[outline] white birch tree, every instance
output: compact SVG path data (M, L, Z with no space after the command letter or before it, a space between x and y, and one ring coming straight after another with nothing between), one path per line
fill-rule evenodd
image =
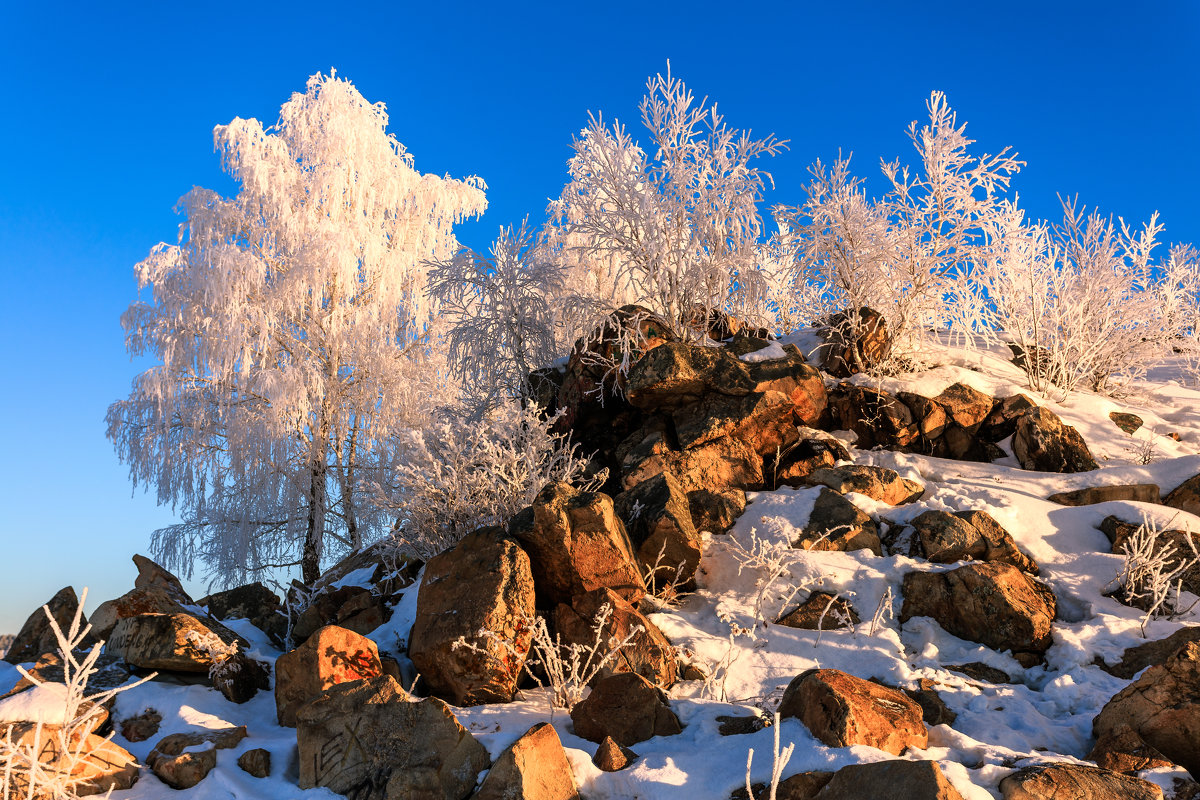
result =
M443 375L429 342L436 312L426 293L427 262L458 251L452 225L485 210L483 182L419 174L403 145L388 133L385 107L367 102L351 83L332 74L311 76L304 93L292 94L274 127L239 118L214 130L214 145L241 189L230 199L198 186L179 201L185 218L177 245L159 244L137 267L138 284L152 299L133 303L122 318L129 353L159 362L136 378L130 396L108 408L108 432L135 485L155 486L159 501L182 509L183 522L156 532L151 548L167 565L190 574L193 560L203 560L218 579L231 583L264 568L299 565L306 583L318 577L326 544L350 548L387 529L387 521L358 488L382 440L409 426L418 427Z

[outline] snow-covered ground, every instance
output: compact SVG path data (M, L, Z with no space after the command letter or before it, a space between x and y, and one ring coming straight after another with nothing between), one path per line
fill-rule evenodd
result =
M903 758L936 759L966 800L998 797L997 782L1016 767L1048 759L1081 759L1091 750L1091 720L1126 683L1092 664L1097 657L1111 663L1143 640L1142 613L1103 595L1122 565L1097 525L1111 513L1134 521L1145 514L1177 528L1200 529L1200 519L1159 506L1117 501L1074 509L1044 500L1054 492L1101 484L1157 483L1165 492L1200 471L1200 390L1183 385L1165 368L1155 370L1123 400L1081 393L1059 403L1035 396L1081 432L1103 468L1093 473L1062 475L1021 471L1010 457L996 464L967 463L884 451L852 452L856 461L890 467L926 485L919 502L895 508L852 496L859 506L885 524L901 524L928 509L989 511L1041 565L1041 578L1055 590L1060 610L1045 665L1024 669L1011 656L949 635L927 617L898 624L901 579L909 570L940 571L954 568L898 556L790 551L789 575L760 596L762 570L743 568L735 552L760 541L787 543L809 517L816 489L787 489L755 495L730 534L709 537L695 593L651 616L689 662L706 668L710 681L680 681L671 692L673 706L684 726L682 734L636 744L639 760L622 772L604 773L590 763L597 746L574 735L565 712L552 713L545 693L530 690L512 704L456 709L459 719L495 756L536 722L551 720L567 749L581 791L587 800L724 798L743 783L748 751L754 749L753 780L770 779L772 730L733 736L719 736L717 717L770 712L787 683L799 672L813 667L834 668L906 688L929 678L958 720L931 729L928 750L907 752ZM164 716L159 735L141 744L114 739L141 759L162 735L186 730L246 725L250 734L236 749L220 753L216 771L188 794L192 798L337 797L324 790L301 792L296 788L295 733L276 724L272 692L263 692L245 705L234 705L210 688L149 683L119 696L114 716L120 720L152 707ZM885 379L883 389L917 391L930 397L959 381L998 397L1025 391L1021 374L1000 356L945 349L934 358L941 364L909 380ZM796 587L837 592L852 603L863 621L848 629L818 632L771 625ZM831 748L819 743L799 721L787 718L780 727L783 742L797 745L783 775L893 757L870 747ZM415 614L416 584L402 598L391 621L371 635L383 650L395 653ZM236 767L237 754L259 746L274 756L271 777L257 781ZM945 669L946 665L979 661L1008 673L1013 683L994 686ZM146 770L135 788L112 797L145 800L179 796ZM261 633L245 622L230 625L255 644L254 656L270 660L278 656ZM1186 620L1149 622L1144 635L1155 640L1200 620L1199 611ZM1109 420L1110 410L1135 413L1146 422L1132 437ZM0 691L16 681L16 671L0 662ZM1169 787L1173 773L1161 771L1145 776Z

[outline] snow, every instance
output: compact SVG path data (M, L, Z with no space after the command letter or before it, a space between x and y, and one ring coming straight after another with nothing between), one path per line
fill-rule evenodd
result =
M1066 508L1045 499L1055 492L1100 485L1155 482L1165 493L1200 470L1200 393L1155 370L1123 400L1078 392L1061 404L1031 394L1003 354L971 353L948 347L936 353L939 366L919 375L884 379L882 388L935 394L959 381L999 397L1023 391L1080 429L1102 466L1097 472L1068 475L1024 471L1013 463L979 464L883 451L853 451L854 462L889 467L926 486L922 500L896 509L855 494L848 497L883 526L902 526L927 509L981 509L990 513L1041 566L1040 578L1055 591L1060 607L1045 665L1026 669L1008 654L950 635L929 617L898 623L901 581L908 571L945 571L954 568L899 556L791 550L788 546L808 522L819 487L751 493L746 511L728 534L706 534L697 590L674 606L661 604L650 617L689 662L706 669L711 681L680 681L670 691L671 705L685 726L681 734L635 744L639 759L623 772L604 773L590 763L597 746L574 735L568 714L552 710L545 690L524 691L513 703L453 710L494 758L534 724L549 720L558 732L585 800L723 798L744 783L747 753L753 748L752 780L765 782L771 773L772 729L730 737L719 736L717 717L771 713L791 679L808 668L833 668L905 688L930 678L957 721L930 729L927 749L906 751L902 758L939 760L947 777L967 800L998 798L997 783L1015 768L1048 760L1079 761L1091 750L1091 721L1108 700L1129 683L1097 668L1096 659L1115 664L1126 648L1143 643L1142 613L1103 595L1122 565L1097 525L1110 513L1135 522L1144 515L1175 527L1200 528L1200 518L1155 505L1125 501ZM250 735L234 749L218 752L218 768L188 795L201 798L337 797L325 790L298 791L295 731L276 725L273 691L261 692L245 705L232 705L211 688L152 681L118 696L113 716L118 721L154 707L163 717L162 729L146 743L114 739L142 760L157 741L170 733L246 724ZM780 725L781 743L797 745L783 775L894 757L868 747L831 748L820 744L797 719L784 719ZM774 625L773 620L817 589L838 594L852 603L863 621L849 628L819 632ZM369 635L382 652L396 657L411 680L411 664L403 657L423 574L396 600L390 620ZM1180 432L1180 442L1159 435L1149 463L1139 463L1135 441L1107 418L1110 411L1137 413L1149 429ZM0 702L0 720L53 714L54 690L34 690ZM261 781L236 767L237 755L256 746L272 751L272 775ZM280 654L247 620L228 620L227 625L250 641L252 656L271 662ZM144 769L140 783L113 798L176 798L177 794ZM1007 673L1012 683L992 685L945 668L978 661ZM780 561L785 574L771 583L763 567L746 567L738 554L756 548ZM1163 639L1184 625L1200 625L1200 611L1183 620L1151 620L1144 636ZM1142 776L1168 787L1178 771L1156 770ZM0 662L0 690L16 682L16 669ZM368 577L355 572L340 583L350 586Z
M741 361L749 363L756 363L771 360L786 358L787 354L782 347L777 341L770 341L766 346L758 350L743 354L739 357Z
M0 701L0 723L23 722L34 722L41 721L47 724L62 724L64 720L64 699L66 695L65 685L60 684L45 684L41 686L36 686Z

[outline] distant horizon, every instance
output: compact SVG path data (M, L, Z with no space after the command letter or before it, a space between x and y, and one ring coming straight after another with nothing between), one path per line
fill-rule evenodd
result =
M905 127L923 119L930 91L944 90L980 154L1010 146L1027 163L1011 189L1033 217L1056 219L1059 193L1138 226L1158 210L1166 242L1200 242L1200 88L1193 56L1200 47L1200 6L1180 4L1139 12L1119 3L1013 4L999 23L991 11L938 2L915 11L872 2L841 9L749 4L733 16L726 5L609 5L603 12L547 5L506 14L484 5L431 10L388 7L332 15L318 6L238 9L236 19L160 7L121 16L81 4L45 11L26 6L10 10L0 60L10 77L9 121L0 134L11 161L0 175L0 260L8 286L3 300L4 412L10 452L0 473L4 569L0 576L0 634L16 634L27 616L63 586L90 587L88 609L133 587L133 553L149 554L150 532L178 518L140 489L132 496L128 476L103 432L107 405L128 395L131 379L149 364L129 361L118 318L137 295L132 269L158 241L174 242L181 219L171 209L194 184L232 195L236 190L212 150L212 128L239 116L274 123L281 104L315 72L335 69L372 101L387 104L391 131L413 155L420 172L482 177L488 185L488 213L455 229L464 245L484 250L503 225L543 222L547 202L564 186L571 139L595 112L620 120L644 143L637 108L647 78L670 67L697 96L715 101L731 126L790 140L788 152L758 162L775 176L764 205L803 203L809 163L854 152L853 169L880 195L879 159L914 161Z

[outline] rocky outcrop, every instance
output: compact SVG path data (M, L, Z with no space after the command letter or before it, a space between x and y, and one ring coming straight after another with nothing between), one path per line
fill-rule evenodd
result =
M575 597L570 605L560 604L553 613L553 627L565 646L577 645L590 649L597 641L596 626L604 606L609 607L608 615L599 635L600 647L597 653L597 659L608 653L608 643L630 640L597 675L598 680L615 673L631 672L641 675L660 688L668 688L676 681L677 667L675 649L654 623L610 589L601 589Z
M409 640L408 655L431 691L460 706L511 701L532 640L531 625L535 613L534 586L529 557L513 540L504 537L499 528L482 529L465 537L458 545L428 561L418 596L416 616ZM470 646L457 645L461 638Z
M792 548L823 551L838 551L869 550L877 555L882 554L878 528L870 517L841 495L823 486L817 496L810 516L799 537L791 543Z
M1100 768L1068 763L1052 763L1021 768L1001 781L999 786L1003 800L1061 800L1066 797L1075 800L1163 800L1162 790L1153 783Z
M818 669L803 673L794 678L786 689L779 707L779 716L799 718L818 740L831 747L867 745L898 756L908 747L925 748L929 739L923 721L921 707L902 692L831 669Z
M1022 468L1046 472L1071 473L1095 470L1099 468L1082 437L1074 427L1066 425L1056 414L1044 407L1036 407L1026 411L1018 420L1012 443L1013 451Z
M950 633L961 638L981 643L996 650L1011 650L1015 658L1026 667L1038 663L1052 642L1051 631L1057 608L1056 598L1050 589L1009 564L993 562L966 565L944 573L911 572L905 575L902 584L903 604L900 617L902 623L916 616L929 616Z
M37 661L44 654L57 652L58 643L44 608L49 610L50 614L63 632L68 632L79 606L78 598L73 588L68 586L59 590L43 607L39 607L30 615L14 638L4 656L4 660L13 664ZM81 617L81 626L87 624L86 617Z
M578 800L580 796L576 786L571 767L558 735L552 725L543 722L537 724L501 753L492 766L479 789L473 796L473 800Z
M282 726L295 728L297 712L302 705L335 685L353 681L374 679L383 673L376 643L356 633L334 626L327 626L318 631L299 647L279 657L276 662L275 697L278 723Z
M635 602L645 595L645 587L631 542L610 498L602 493L583 492L565 483L554 483L546 486L538 495L530 510L516 516L509 527L509 534L527 552L539 600L547 605L570 601L573 597L595 589L611 588L628 601Z
M299 755L299 788L323 787L344 795L398 800L413 797L463 800L474 790L478 773L490 765L486 749L460 724L446 703L433 697L413 702L391 676L383 675L367 680L335 685L305 705L297 715L297 740Z
M1151 667L1139 678L1111 699L1093 721L1093 731L1098 740L1114 735L1127 725L1146 743L1164 757L1188 770L1194 778L1200 778L1200 699L1200 642L1191 641L1182 646L1161 665Z
M640 675L633 673L619 673L598 681L589 696L574 706L570 713L575 734L587 740L599 743L608 737L620 745L628 747L656 736L669 736L681 733L682 727L678 718L670 708L664 693Z

